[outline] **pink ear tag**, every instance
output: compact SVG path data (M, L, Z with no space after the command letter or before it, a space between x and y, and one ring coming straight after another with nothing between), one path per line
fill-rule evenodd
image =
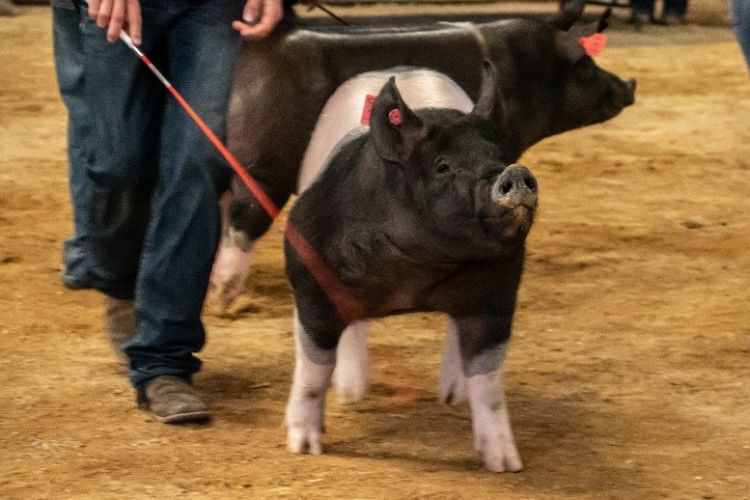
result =
M392 109L389 113L388 117L391 124L395 125L399 125L402 123L402 119L400 111L397 109Z
M579 38L579 42L583 47L588 56L594 57L599 56L607 44L608 38L606 34L602 33L594 33L593 35Z
M362 113L361 118L361 124L367 126L369 125L372 108L377 96L369 94L366 95Z

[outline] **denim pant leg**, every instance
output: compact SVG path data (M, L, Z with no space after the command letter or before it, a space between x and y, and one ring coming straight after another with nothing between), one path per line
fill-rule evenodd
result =
M633 18L641 21L642 22L648 22L654 18L655 4L655 0L631 0L631 5Z
M200 360L193 354L203 348L205 331L200 317L208 285L209 276L220 234L218 191L228 184L229 172L224 161L175 100L170 98L166 103L161 132L161 148L159 178L153 197L153 212L146 236L136 291L136 307L139 333L124 347L130 361L130 379L137 388L159 375L173 375L188 379L200 368ZM200 3L189 3L189 7L170 27L167 44L168 78L215 133L223 138L233 69L240 42L239 34L231 28L230 21L240 16L243 3L237 0L210 0ZM144 17L148 15L148 8L145 2Z
M733 26L737 40L742 50L748 69L750 69L750 0L731 0L730 13Z
M54 59L60 95L68 111L68 145L69 185L74 223L73 234L65 241L63 249L63 265L62 282L73 288L88 287L88 270L86 243L88 235L86 216L88 203L87 196L90 191L86 169L86 161L83 144L90 131L83 85L83 69L84 59L81 28L81 14L85 15L81 8L80 2L71 0L52 0L52 16Z
M157 174L159 129L165 98L163 90L147 69L125 44L106 42L105 32L86 16L83 26L85 96L88 105L91 130L84 144L90 193L87 198L86 217L90 263L89 272L93 287L115 298L130 299L134 298L135 283L146 229L150 212L150 200ZM158 44L158 28L144 19L143 50L155 49Z
M665 0L664 5L663 18L668 19L672 19L678 21L683 20L686 15L687 11L687 0Z

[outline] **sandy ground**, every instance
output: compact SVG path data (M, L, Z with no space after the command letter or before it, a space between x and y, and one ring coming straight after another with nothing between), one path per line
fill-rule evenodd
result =
M600 57L600 65L639 80L637 104L607 123L549 139L533 147L522 160L534 170L541 186L541 211L528 243L529 255L507 367L508 398L518 444L527 469L521 473L497 475L484 471L472 448L469 409L440 407L435 401L444 319L431 314L410 315L377 322L372 341L372 395L363 402L346 408L330 400L325 457L300 457L287 454L280 425L292 371L291 300L282 269L279 231L271 231L262 241L249 292L226 317L218 317L211 297L204 315L210 334L196 386L207 396L216 418L208 427L173 427L155 423L134 407L133 393L102 336L101 299L96 293L67 291L59 283L61 243L72 227L66 184L65 115L56 93L50 47L48 9L25 6L23 17L0 19L0 397L0 497L11 499L74 498L258 498L437 499L624 498L729 499L750 498L750 217L750 79L728 28L649 28L642 36L660 43L633 45L641 38L628 26L611 32L613 48Z

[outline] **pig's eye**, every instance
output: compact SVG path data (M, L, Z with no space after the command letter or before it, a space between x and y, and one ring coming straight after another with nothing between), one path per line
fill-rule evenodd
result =
M441 161L437 163L437 165L436 170L438 174L446 174L451 172L451 167L448 163L444 161Z

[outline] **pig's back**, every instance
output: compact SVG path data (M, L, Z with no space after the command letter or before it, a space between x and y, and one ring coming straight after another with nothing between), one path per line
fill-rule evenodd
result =
M320 115L303 158L298 181L298 193L302 194L318 176L341 145L366 133L370 128L362 122L368 95L374 99L391 76L395 76L397 86L404 100L412 109L437 108L455 109L467 113L473 109L473 103L463 89L446 75L428 69L403 67L390 70L363 73L344 82L327 101Z

